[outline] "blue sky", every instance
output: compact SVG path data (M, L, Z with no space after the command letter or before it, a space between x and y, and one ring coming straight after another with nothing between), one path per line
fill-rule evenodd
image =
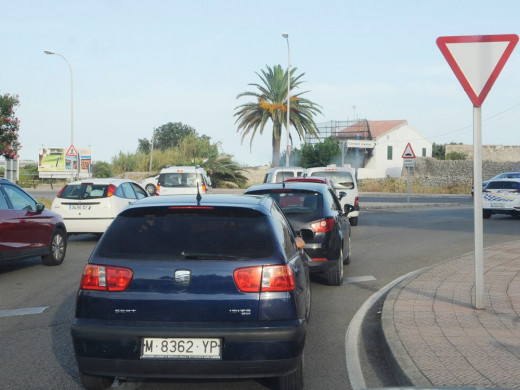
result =
M2 0L0 93L20 94L21 104L16 113L20 120L21 158L36 160L40 145L68 147L70 143L70 71L61 57L44 55L43 50L52 50L67 58L74 72L74 143L76 147L92 147L94 161L109 161L120 152L135 152L139 138L151 138L153 128L169 122L182 122L221 143L221 151L232 154L239 163L249 166L269 164L271 157L271 131L255 138L251 152L248 137L242 145L233 116L238 105L247 102L248 98L236 99L239 93L254 89L247 84L260 81L256 74L267 65L287 65L287 46L281 32L289 32L291 64L305 74L302 90L310 91L305 96L321 105L323 114L315 119L317 123L358 118L373 120L407 119L411 126L435 143L461 142L472 145L473 139L471 103L436 45L436 37L458 35L520 34L520 1L449 0L433 1L270 1L223 0L217 1L134 1L130 0L48 1ZM520 145L520 47L517 46L483 105L483 144Z

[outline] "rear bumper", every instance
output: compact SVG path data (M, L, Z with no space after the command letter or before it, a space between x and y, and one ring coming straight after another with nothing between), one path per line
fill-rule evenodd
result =
M77 218L64 218L64 222L67 230L67 233L71 234L86 233L104 233L108 227L115 218L101 218L97 219Z
M306 326L306 321L285 321L277 326L271 321L260 327L261 323L253 324L229 324L212 327L208 325L176 324L164 324L134 323L130 326L119 326L113 323L102 323L98 321L76 319L70 328L79 371L92 375L138 377L169 378L236 378L282 376L294 371L299 365L304 349ZM220 360L190 359L141 359L141 344L144 337L201 337L208 338L217 337L222 339L222 355Z

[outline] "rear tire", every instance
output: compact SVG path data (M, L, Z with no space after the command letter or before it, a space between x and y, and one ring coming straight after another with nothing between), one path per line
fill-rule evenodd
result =
M483 210L483 219L490 219L490 218L492 214L493 213L489 210Z
M350 218L349 219L350 225L353 226L357 226L358 222L358 217L352 217Z
M44 265L53 266L60 265L63 261L65 257L67 244L67 236L63 230L57 229L53 232L50 243L49 248L49 253L41 258Z
M91 390L103 390L107 389L111 387L115 379L115 377L94 376L85 374L79 371L79 376L82 384L86 389Z
M326 274L327 284L333 286L338 286L342 285L343 279L343 251L344 250L340 249L340 252L335 266L326 271Z
M278 378L277 384L276 384L275 388L279 390L299 390L303 389L304 385L303 380L303 355L297 370L289 374Z

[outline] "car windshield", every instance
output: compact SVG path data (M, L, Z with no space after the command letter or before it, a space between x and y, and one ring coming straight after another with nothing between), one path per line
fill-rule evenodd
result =
M323 206L323 198L321 193L314 191L309 191L293 189L286 189L280 190L271 190L250 192L250 194L261 195L267 195L275 200L283 211L287 214L308 214L321 213Z
M59 197L63 199L84 199L103 198L107 196L108 188L108 184L100 184L85 183L81 184L70 184L66 186L62 192Z
M487 190L494 189L515 190L519 190L520 188L520 182L514 181L492 181L487 184L486 188Z
M106 233L100 245L98 253L101 257L116 258L165 259L248 259L271 257L274 252L273 234L266 216L255 210L227 207L212 208L182 207L156 207L129 209L116 218Z
M196 187L198 182L199 186L203 184L201 174L194 173L178 172L173 172L171 173L164 173L160 175L158 182L160 186L165 187Z
M350 172L342 171L317 171L310 174L310 176L315 176L328 178L332 183L336 189L354 189L354 180Z

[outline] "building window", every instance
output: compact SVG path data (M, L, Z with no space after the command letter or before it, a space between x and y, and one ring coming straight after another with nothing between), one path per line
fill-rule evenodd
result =
M388 146L387 149L387 160L392 160L393 158L393 148L392 146Z
M422 148L422 157L426 157L426 148Z

